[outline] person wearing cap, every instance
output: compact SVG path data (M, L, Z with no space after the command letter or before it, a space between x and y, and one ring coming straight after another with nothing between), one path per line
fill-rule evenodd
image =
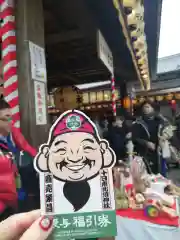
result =
M112 167L115 163L115 155L107 141L100 138L94 123L85 115L83 113L76 110L72 110L64 113L53 125L50 132L48 142L41 146L39 153L36 157L34 163L36 170L40 173L51 173L54 179L53 184L58 190L59 188L57 196L54 192L53 198L54 200L54 212L58 211L62 213L68 209L71 211L78 211L85 208L90 210L92 205L90 201L93 201L93 205L95 209L99 209L101 205L101 193L97 189L97 179L100 184L100 170ZM42 180L40 176L40 181Z

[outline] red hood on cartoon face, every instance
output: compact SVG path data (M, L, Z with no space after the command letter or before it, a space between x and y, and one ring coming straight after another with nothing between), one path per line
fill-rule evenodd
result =
M55 137L62 134L71 132L75 132L75 131L88 133L93 135L97 135L97 133L93 125L86 117L78 112L74 111L72 111L64 115L61 119L60 118L58 123L57 121L55 128L54 128L52 133L53 137Z

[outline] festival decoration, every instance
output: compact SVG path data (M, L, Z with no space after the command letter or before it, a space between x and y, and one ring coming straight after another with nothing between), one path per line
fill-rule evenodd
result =
M128 96L124 98L123 101L123 106L125 109L129 109L131 106L131 100L129 96Z
M116 114L116 96L115 92L116 94L115 85L115 80L114 75L112 75L111 80L111 84L112 98L112 105L113 115L115 118Z
M141 6L141 1L137 0L125 0L121 2L118 0L113 0L114 5L118 12L119 18L120 23L121 23L124 35L126 39L126 43L128 48L129 48L130 52L139 80L141 84L142 89L144 89L144 84L143 79L140 73L140 66L138 66L137 58L135 52L140 50L134 48L133 41L134 41L138 40L135 38L140 37L144 34L143 28L144 30L143 18L144 12L142 4ZM143 44L142 43L141 49L143 48ZM131 35L131 31L133 31L132 36ZM128 10L128 11L125 10L129 9Z
M154 102L155 98L153 97L148 97L148 99L150 102Z
M137 0L123 0L122 3L124 7L129 8L135 8L137 4L137 2L140 2Z
M11 108L13 121L14 121L14 125L18 128L20 128L20 114L19 101L18 86L17 65L16 43L15 17L14 8L14 1L2 0L0 5L1 9L1 32L2 46L1 44L2 52L3 71L4 89L4 96Z
M180 98L180 93L175 93L175 97L178 101Z
M157 101L162 101L164 98L164 96L157 96L155 97Z
M168 95L165 95L165 99L168 100L172 100L173 98L173 94L169 93Z
M144 212L147 217L153 218L157 218L159 216L160 212L159 208L155 205L151 204L147 205L144 209Z

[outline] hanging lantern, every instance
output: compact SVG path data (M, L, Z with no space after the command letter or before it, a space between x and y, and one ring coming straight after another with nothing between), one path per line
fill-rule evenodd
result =
M119 0L113 0L114 7L119 11Z
M137 38L143 35L144 33L145 23L144 22L140 22L137 26L136 24L136 28L130 32L131 37Z
M143 48L145 41L146 43L146 39L145 35L141 35L143 36L140 36L137 40L133 42L133 45L135 49L139 50Z
M138 1L139 0L123 0L122 3L124 7L131 8L135 8Z
M145 49L141 50L137 52L136 53L136 57L139 58L145 58L146 54L145 50L143 50Z
M133 99L132 102L133 105L136 105L137 103L137 99Z
M162 101L164 98L164 96L156 96L156 100L158 101Z
M175 97L178 101L180 98L180 93L176 93L175 96Z
M111 92L109 90L105 90L107 91L104 91L104 101L111 101Z
M84 92L82 95L82 100L83 104L89 104L90 100L89 102L90 99L89 98L89 92Z
M144 17L144 8L140 3L138 4L137 4L135 8L131 11L133 12L127 16L127 22L129 26L132 25L138 25L140 21L141 22L142 22Z
M130 96L129 98L128 96L124 98L123 101L123 106L125 109L129 109L131 106L131 101Z
M90 103L95 103L96 101L96 92L90 92Z
M146 100L145 99L144 97L140 97L139 100L140 103L142 103Z
M142 75L147 74L147 70L141 70L140 72Z
M176 111L176 100L172 99L170 102L171 108L173 111Z
M148 99L150 102L154 102L155 98L154 100L154 97L148 97Z
M143 57L139 59L138 60L138 64L142 65L147 62L146 57L145 55L144 57Z
M98 91L97 94L97 102L102 102L103 100L103 91Z
M145 64L139 66L140 70L147 70L148 71L147 63L143 63Z
M165 97L166 101L167 99L168 101L173 99L173 94L169 93L171 94L167 94Z

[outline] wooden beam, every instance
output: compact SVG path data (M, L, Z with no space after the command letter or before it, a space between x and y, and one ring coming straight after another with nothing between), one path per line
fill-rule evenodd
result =
M34 81L31 74L31 64L29 50L29 41L31 41L39 46L44 47L44 26L43 11L42 0L16 0L16 14L17 36L17 43L18 77L18 82L20 102L21 124L21 128L23 133L26 138L33 146L37 147L41 144L45 142L48 136L49 129L47 120L47 124L39 125L36 121L35 104L35 100ZM46 111L47 109L47 103L45 99L45 103L43 100L43 108L45 105ZM46 113L45 113L47 118L47 112ZM45 88L46 90L46 83Z
M46 37L46 45L51 45L55 44L60 43L71 41L83 38L84 37L81 31L77 30L70 30L72 31L61 32L63 33L48 34Z

